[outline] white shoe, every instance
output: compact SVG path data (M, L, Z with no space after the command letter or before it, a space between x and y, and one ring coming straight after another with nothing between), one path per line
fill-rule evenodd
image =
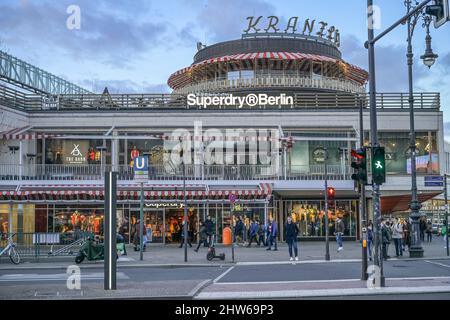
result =
M295 257L295 261L299 261L298 257Z
M343 247L339 247L337 251L339 252L343 250Z
M291 261L295 260L291 257L290 260Z

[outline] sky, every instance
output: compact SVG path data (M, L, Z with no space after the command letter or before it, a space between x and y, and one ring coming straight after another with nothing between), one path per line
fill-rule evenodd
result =
M238 39L247 25L246 17L275 15L285 22L292 16L298 16L300 22L307 18L326 21L340 30L343 59L367 70L367 52L363 44L367 39L366 0L280 0L274 1L254 0L37 0L0 0L0 49L41 68L95 92L101 92L106 85L111 93L156 93L171 92L166 80L172 73L191 64L195 53L197 40L209 45L222 41ZM439 55L438 62L429 70L418 58L425 52L425 32L420 21L416 28L414 39L414 86L416 91L440 92L445 125L450 135L450 22L438 29L431 28L433 51ZM377 43L376 56L377 92L407 92L406 37L406 26L401 26ZM404 0L373 0L380 10L381 24L376 34L382 31L406 13ZM70 5L77 5L80 9L80 29L68 29L66 22L70 15L67 10Z

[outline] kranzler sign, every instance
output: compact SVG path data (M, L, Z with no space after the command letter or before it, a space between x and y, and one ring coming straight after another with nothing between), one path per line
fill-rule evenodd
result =
M269 16L266 18L262 16L254 17L256 16L247 17L248 23L247 29L243 30L244 35L272 34L277 35L300 35L320 38L328 40L338 47L340 46L340 31L334 26L330 25L326 22L313 19L300 20L299 17L291 17L285 25L281 24L279 17L275 16Z

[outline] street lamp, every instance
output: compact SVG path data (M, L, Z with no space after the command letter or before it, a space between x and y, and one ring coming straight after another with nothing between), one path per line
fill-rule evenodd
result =
M424 25L426 28L426 34L427 32L426 41L426 50L424 54L420 57L423 61L424 65L428 67L429 68L434 65L435 62L438 57L438 55L434 53L431 47L431 39L429 28L431 22L431 18L429 15L425 15L424 18Z

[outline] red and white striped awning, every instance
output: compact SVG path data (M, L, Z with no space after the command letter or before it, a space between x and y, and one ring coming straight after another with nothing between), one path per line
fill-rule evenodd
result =
M34 201L45 200L49 201L64 200L104 200L104 192L103 185L29 185L20 187L25 190L15 191L0 191L0 202L14 200L21 201ZM207 190L205 185L187 185L186 196L189 199L217 199L228 200L231 195L235 195L237 199L257 199L266 200L270 199L272 192L272 188L270 183L262 183L256 188L247 188L227 189ZM149 187L144 187L144 197L148 200L180 200L184 198L184 193L179 184L175 185L168 184L166 185L153 185L149 190ZM126 201L129 200L138 200L140 197L140 191L138 185L119 185L117 192L118 200Z
M55 135L46 134L40 133L24 133L27 131L32 127L26 126L24 127L11 129L6 131L0 132L0 139L3 140L32 140L46 138L51 138L57 136Z
M297 52L257 52L255 53L246 53L222 56L204 60L190 66L177 71L170 76L168 80L168 85L175 89L179 88L189 83L192 73L196 68L204 65L230 61L235 61L250 60L263 59L296 60L309 60L319 62L343 63L353 72L358 73L358 76L353 80L360 82L365 82L369 76L366 71L356 66L350 64L342 60L338 60L330 57L320 55L308 54Z

